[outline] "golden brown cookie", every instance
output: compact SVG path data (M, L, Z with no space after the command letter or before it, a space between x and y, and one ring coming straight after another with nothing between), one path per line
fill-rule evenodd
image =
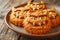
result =
M54 27L58 26L60 23L60 15L58 15L58 17L57 15L55 19L51 19L52 25Z
M58 12L57 12L55 8L51 8L53 9L48 9L48 16L50 19L52 23L52 26L55 27L59 25L60 23L60 16Z
M39 2L35 2L29 1L25 7L33 10L41 10L46 9L46 6L44 2L42 1L38 3Z
M24 20L26 16L26 12L24 11L23 13L23 10L17 9L13 9L11 14L10 17L10 22L18 26L23 26L23 20Z
M33 17L27 17L24 21L24 29L28 32L32 34L41 35L39 34L44 34L50 31L51 27L51 23L49 18L45 16L43 17L37 17L39 18Z

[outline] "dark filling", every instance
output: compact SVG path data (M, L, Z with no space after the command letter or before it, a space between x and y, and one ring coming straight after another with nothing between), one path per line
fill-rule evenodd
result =
M14 12L20 12L22 10L17 10Z
M29 9L25 9L27 10L23 10L25 11L29 11Z
M24 17L20 17L20 19L24 19Z
M53 10L49 10L49 12L56 12Z
M41 26L46 25L48 24L48 20L46 20L44 25L43 21L42 23L41 21L41 25L40 25L36 23L34 24L36 25L33 25L33 23L29 21L27 22L34 26Z
M16 15L15 13L14 16L15 16L18 18L23 19L25 18L23 17L19 17L19 15L17 16Z
M34 27L35 26L41 26L35 23ZM33 23L29 21L28 21L32 26L33 24Z
M16 14L13 15L16 16Z
M38 18L40 16L30 15L30 17L33 17Z
M17 10L16 9L15 14L19 14L21 11L22 10Z
M37 16L33 15L28 15L31 17L36 17L34 18L43 17L47 15L41 15Z

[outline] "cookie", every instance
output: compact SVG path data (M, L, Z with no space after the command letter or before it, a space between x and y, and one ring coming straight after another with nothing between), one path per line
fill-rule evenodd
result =
M18 26L22 26L23 24L23 20L24 20L26 16L26 12L23 12L23 10L17 9L13 9L11 14L10 15L10 22Z
M43 34L44 34L50 31L51 27L51 23L49 18L44 16L45 17L37 17L39 18L33 17L27 17L24 21L24 29L28 32L32 34L38 35Z
M52 25L52 27L57 27L60 23L60 15L56 10L55 8L50 8L52 9L48 9L48 15L46 15L50 18Z

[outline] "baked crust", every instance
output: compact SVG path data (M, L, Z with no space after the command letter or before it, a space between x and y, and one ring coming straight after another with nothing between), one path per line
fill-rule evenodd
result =
M39 17L38 19L33 17L27 17L24 21L24 29L28 32L32 34L41 35L39 34L44 34L50 31L51 27L51 23L49 18L45 17ZM41 18L42 18L42 19L41 20Z

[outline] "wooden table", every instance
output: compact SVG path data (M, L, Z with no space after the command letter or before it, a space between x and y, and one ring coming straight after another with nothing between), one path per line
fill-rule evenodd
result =
M4 18L2 16L0 19L0 40L60 40L60 35L52 38L47 38L43 39L39 38L41 39L35 39L25 38L23 37L19 34L13 31L8 28L4 21Z
M1 12L2 16L0 16L0 40L60 40L60 35L52 38L47 38L43 39L39 38L41 39L37 39L25 38L23 37L19 34L13 31L6 26L8 25L6 25L4 20L5 14L6 12L7 14L8 10L7 8L9 8L13 5L10 4L13 4L18 5L16 4L11 1L12 2L7 3L7 5L6 5L1 9L5 9ZM6 11L6 9L7 9L7 10Z

